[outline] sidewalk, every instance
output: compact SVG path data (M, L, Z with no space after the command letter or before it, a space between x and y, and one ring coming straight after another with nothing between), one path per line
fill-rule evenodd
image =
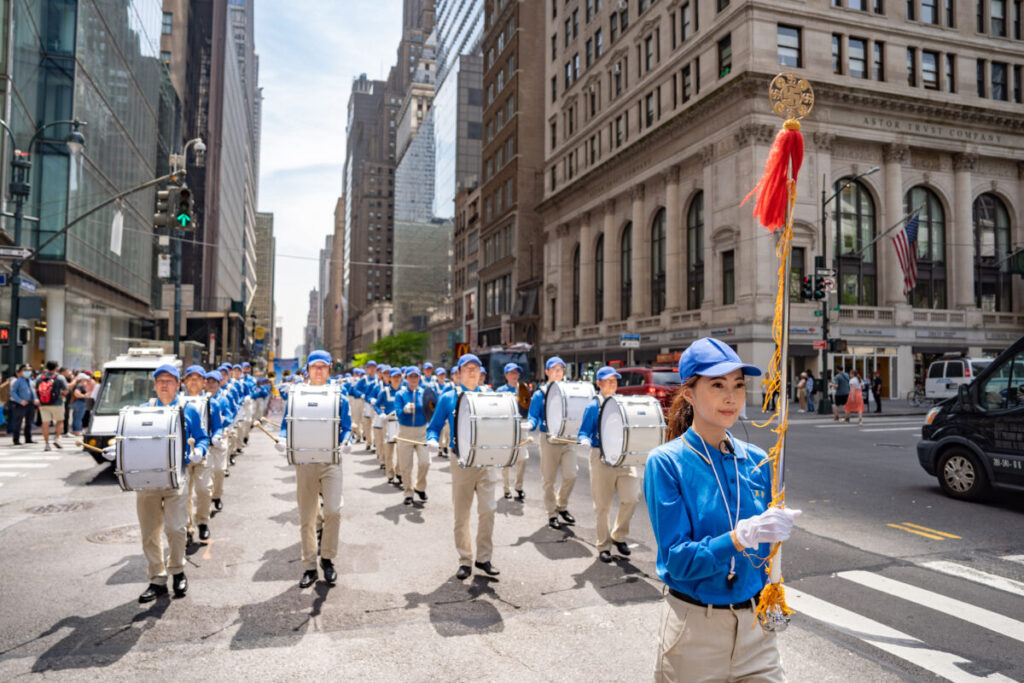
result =
M883 400L881 413L875 413L875 404L871 402L871 411L865 410L864 416L872 419L889 417L893 418L913 416L924 416L933 406L931 400L920 406L913 406L905 399ZM803 419L819 418L823 420L832 420L832 411L826 415L821 415L816 412L812 413L798 413L798 403L792 402L790 412L790 418L799 417ZM759 420L767 419L768 414L760 410L760 406L752 408L748 405L747 412L748 419Z

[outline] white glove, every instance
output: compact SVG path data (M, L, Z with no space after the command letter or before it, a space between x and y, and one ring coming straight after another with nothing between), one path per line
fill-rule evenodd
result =
M213 436L211 440L211 442L212 446L216 447L220 447L222 443L222 438L219 436Z
M579 445L584 448L588 449L593 447L590 439L586 437L581 437L579 440Z
M115 459L116 455L116 445L111 445L103 448L103 456L107 459L111 461Z
M521 431L532 431L536 429L535 425L531 419L523 419L521 423Z
M342 449L341 449L343 454L350 454L352 451L352 447L350 443L346 443L342 445Z
M740 520L735 529L736 538L739 544L746 548L753 548L762 543L776 543L785 541L790 537L794 519L802 514L802 510L773 507L760 514L746 519Z
M275 443L275 449L281 453L285 453L287 449L287 444L283 441L279 441Z
M426 445L428 458L433 458L437 456L439 451L439 445L437 440L431 439L426 442Z
M198 453L195 453L190 457L189 464L194 465L201 467L206 464L206 456L198 457Z
M411 415L415 413L415 406L411 403L406 403L403 409L403 413Z

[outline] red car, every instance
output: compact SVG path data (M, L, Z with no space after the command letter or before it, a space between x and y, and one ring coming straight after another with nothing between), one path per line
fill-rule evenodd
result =
M659 400L666 415L671 404L675 392L681 384L677 368L669 366L656 366L654 367L633 367L621 368L617 370L622 377L619 381L618 394L627 395L650 395L655 397Z

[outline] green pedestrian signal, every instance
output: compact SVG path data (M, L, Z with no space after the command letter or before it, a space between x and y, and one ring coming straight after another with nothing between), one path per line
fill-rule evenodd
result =
M178 225L179 229L185 230L193 226L194 199L191 190L187 187L181 187L177 194L175 221Z

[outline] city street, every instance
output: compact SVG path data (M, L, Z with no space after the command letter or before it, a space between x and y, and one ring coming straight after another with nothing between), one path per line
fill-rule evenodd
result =
M549 529L542 506L538 462L529 461L525 504L499 499L493 560L501 575L456 581L448 461L432 462L426 503L404 507L401 492L387 484L372 455L358 448L346 461L338 585L300 591L299 534L293 474L270 440L255 430L226 483L225 509L212 520L213 541L188 549L189 595L140 606L135 600L146 584L133 494L121 492L111 472L74 447L43 454L41 445L13 448L6 436L0 446L0 604L0 680L39 672L64 680L257 680L282 680L317 674L341 680L647 681L651 678L659 635L662 587L654 572L654 549L646 508L638 507L631 534L632 556L606 565L597 560L586 462L582 462L570 509L579 521L570 533ZM804 511L792 540L783 547L789 602L798 612L779 642L790 681L1024 680L1024 503L1019 495L1002 495L979 505L946 498L916 462L921 416L866 417L863 427L834 422L828 417L792 415L787 474L788 504ZM767 446L773 435L748 423L733 430L736 437Z

